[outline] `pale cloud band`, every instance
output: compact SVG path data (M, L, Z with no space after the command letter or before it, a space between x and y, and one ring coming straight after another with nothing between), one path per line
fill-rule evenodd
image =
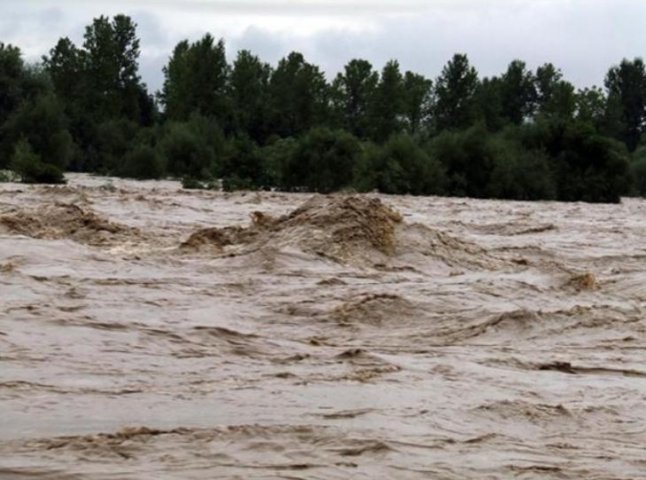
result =
M272 64L292 50L302 51L309 60L320 65L331 76L353 57L366 58L378 67L391 58L399 59L403 67L434 78L454 52L466 52L482 75L499 74L513 58L525 59L532 68L549 61L562 68L566 76L578 86L601 84L607 68L624 58L646 55L646 2L630 0L403 0L357 0L350 2L339 0L190 0L184 1L162 0L107 1L5 0L0 4L0 41L19 45L32 61L47 52L61 35L80 41L84 26L95 16L122 12L133 16L139 25L142 47L142 75L152 88L160 88L161 69L176 42L186 37L194 39L206 32L225 38L231 58L239 48L248 48Z

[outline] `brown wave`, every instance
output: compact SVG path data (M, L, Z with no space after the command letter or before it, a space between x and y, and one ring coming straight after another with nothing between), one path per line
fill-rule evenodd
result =
M358 323L374 325L391 324L396 324L403 317L415 316L417 308L413 303L397 295L380 293L382 294L368 294L356 299L352 299L335 308L331 313L331 318L336 321L342 324L351 324Z
M35 209L19 209L13 212L0 216L0 232L15 235L22 235L39 239L70 239L79 243L90 245L103 245L112 243L117 240L140 235L139 230L104 219L89 208L74 204L60 203L55 203Z
M264 256L274 257L282 247L295 247L301 251L338 262L374 267L381 270L395 272L418 272L418 264L429 266L429 262L451 267L498 268L515 266L512 262L500 260L473 243L459 239L442 231L419 224L406 225L400 213L377 198L352 195L314 196L291 213L275 218L259 211L251 213L251 224L246 227L237 226L204 228L193 233L180 246L180 250L186 252L209 252L225 255L235 255L264 252Z
M252 221L250 227L233 227L200 229L180 245L182 250L200 250L207 249L221 251L227 246L238 245L257 247L268 244L281 245L296 245L304 251L335 259L346 260L359 253L368 254L373 250L385 255L391 255L395 247L395 231L402 218L399 213L382 203L379 199L360 196L320 196L314 197L289 214L276 218L261 212L252 212L251 217Z

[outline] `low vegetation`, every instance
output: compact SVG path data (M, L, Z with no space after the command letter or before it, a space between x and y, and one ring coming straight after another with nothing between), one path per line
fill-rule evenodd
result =
M434 80L409 71L402 72L397 61L389 61L379 72L365 59L353 59L330 83L319 68L294 51L272 67L247 50L240 51L231 65L226 61L225 44L207 34L195 42L181 41L175 48L164 70L163 90L152 95L138 74L139 40L130 16L98 17L87 26L81 46L62 37L38 65L25 65L19 48L0 43L0 171L11 169L14 174L0 174L1 180L62 183L65 171L80 171L142 179L181 178L185 188L266 189L325 192L348 190L420 195L444 195L502 199L618 202L623 195L646 195L646 142L642 139L646 123L646 69L641 59L625 60L608 70L603 89L595 87L578 90L549 62L532 71L521 60L513 60L503 74L482 79L464 54L456 54Z

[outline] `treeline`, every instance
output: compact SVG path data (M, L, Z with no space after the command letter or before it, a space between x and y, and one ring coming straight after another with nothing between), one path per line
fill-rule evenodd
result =
M163 89L152 96L139 76L140 43L132 19L124 15L97 18L86 28L81 46L63 37L37 65L26 65L17 47L0 43L0 169L12 169L24 182L61 182L66 170L140 178L182 177L185 187L208 188L222 185L226 188L302 190L324 192L346 189L392 193L428 194L515 199L553 199L569 201L617 202L622 195L646 195L646 67L641 59L625 60L608 71L603 88L576 89L552 63L531 71L523 61L513 60L502 75L481 79L466 55L456 54L433 81L411 71L402 72L397 61L390 61L378 72L368 60L352 59L330 83L319 68L294 51L273 67L248 51L240 50L232 64L227 61L224 42L207 35L194 42L178 42L165 67Z

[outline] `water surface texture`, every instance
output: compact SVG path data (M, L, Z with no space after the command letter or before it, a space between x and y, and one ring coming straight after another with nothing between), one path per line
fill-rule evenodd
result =
M646 479L646 201L625 199L621 205L534 203L371 195L364 196L186 191L175 182L139 182L71 175L69 185L58 187L0 184L0 478L93 479L201 479L205 478L274 479L489 479Z

